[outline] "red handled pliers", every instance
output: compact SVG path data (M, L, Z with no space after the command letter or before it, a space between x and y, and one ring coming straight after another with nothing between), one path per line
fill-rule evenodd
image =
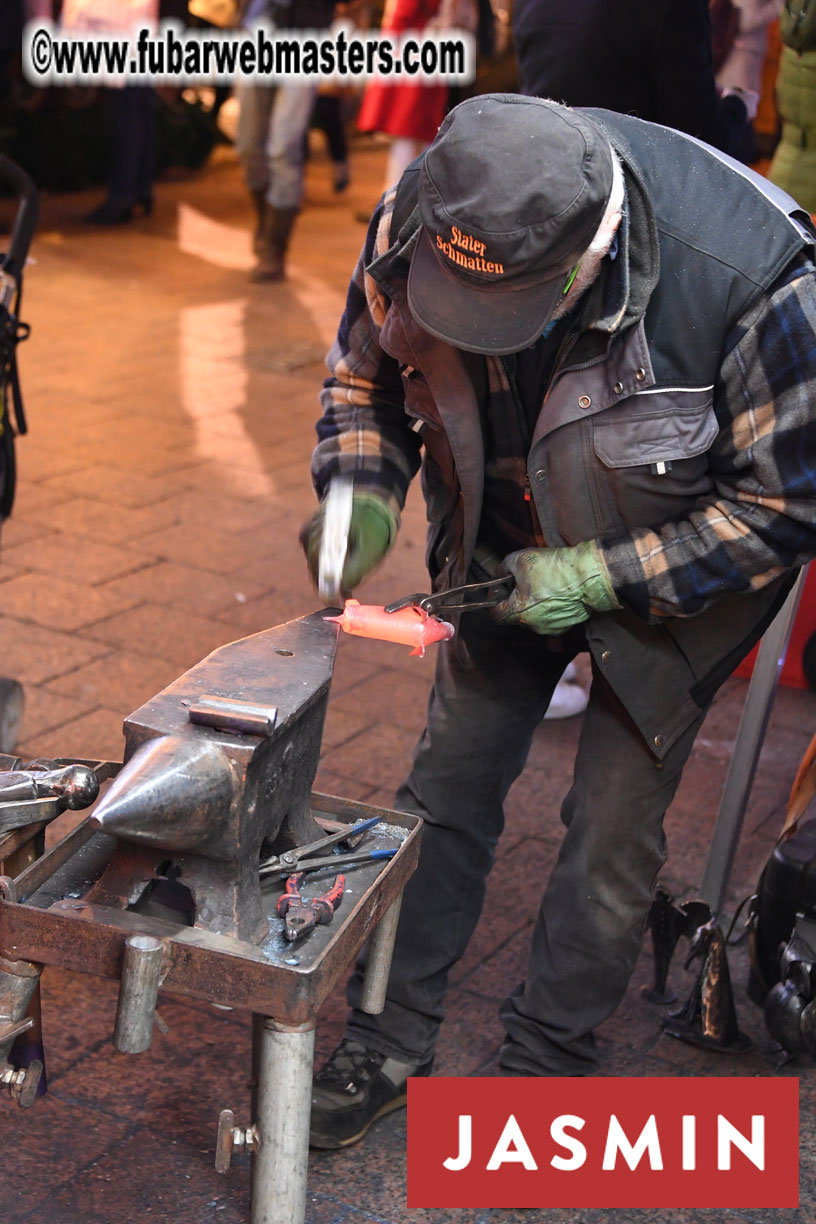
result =
M284 893L279 899L277 905L277 914L285 919L284 933L287 940L293 942L309 933L318 924L327 924L332 921L333 915L341 900L345 884L345 875L338 875L329 891L320 897L304 899L300 894L299 886L304 874L300 872L290 875L287 879Z

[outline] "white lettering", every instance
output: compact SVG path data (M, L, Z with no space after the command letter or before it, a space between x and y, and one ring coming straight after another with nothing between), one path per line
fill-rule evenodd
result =
M486 1166L486 1171L495 1171L504 1163L521 1163L528 1171L536 1171L538 1167L517 1121L512 1113L508 1118L503 1131Z
M689 1171L696 1169L696 1115L683 1115L682 1120L682 1170Z
M602 1166L603 1170L614 1170L618 1150L632 1171L636 1168L645 1150L648 1149L650 1165L653 1170L663 1170L663 1165L655 1116L651 1115L642 1130L634 1146L631 1145L616 1116L611 1114Z
M752 1115L751 1136L750 1141L723 1116L718 1114L718 1170L731 1170L731 1146L737 1147L761 1172L765 1167L765 1115Z
M451 1171L460 1171L469 1165L472 1155L472 1115L459 1115L459 1151L457 1156L448 1158L443 1161L444 1167Z
M550 1163L552 1167L564 1171L572 1171L581 1167L586 1163L587 1153L585 1146L573 1136L567 1133L567 1128L581 1130L585 1125L585 1120L579 1116L571 1115L560 1115L551 1122L550 1133L555 1142L571 1152L571 1158L567 1159L557 1155L552 1157Z

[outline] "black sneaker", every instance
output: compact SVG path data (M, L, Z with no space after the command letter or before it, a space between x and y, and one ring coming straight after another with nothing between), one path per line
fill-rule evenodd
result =
M310 1146L321 1149L338 1149L353 1144L363 1137L373 1122L389 1113L405 1106L407 1102L407 1077L412 1076L429 1076L433 1059L420 1066L402 1062L365 1046L352 1038L344 1038L314 1079L311 1115Z

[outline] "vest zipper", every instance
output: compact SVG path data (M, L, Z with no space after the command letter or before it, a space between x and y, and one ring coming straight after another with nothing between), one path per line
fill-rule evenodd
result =
M516 410L526 455L524 455L524 479L522 489L523 500L528 507L530 519L530 527L533 540L537 539L543 535L533 500L530 480L527 465L532 439L532 435L524 408L517 390L515 377L504 355L500 359L509 386L512 400Z

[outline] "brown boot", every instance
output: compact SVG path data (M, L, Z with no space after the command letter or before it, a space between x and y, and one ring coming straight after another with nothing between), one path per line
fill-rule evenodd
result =
M261 245L258 261L249 278L253 283L268 283L282 280L285 276L284 259L295 220L299 210L295 208L287 209L277 209L267 205L262 226Z

